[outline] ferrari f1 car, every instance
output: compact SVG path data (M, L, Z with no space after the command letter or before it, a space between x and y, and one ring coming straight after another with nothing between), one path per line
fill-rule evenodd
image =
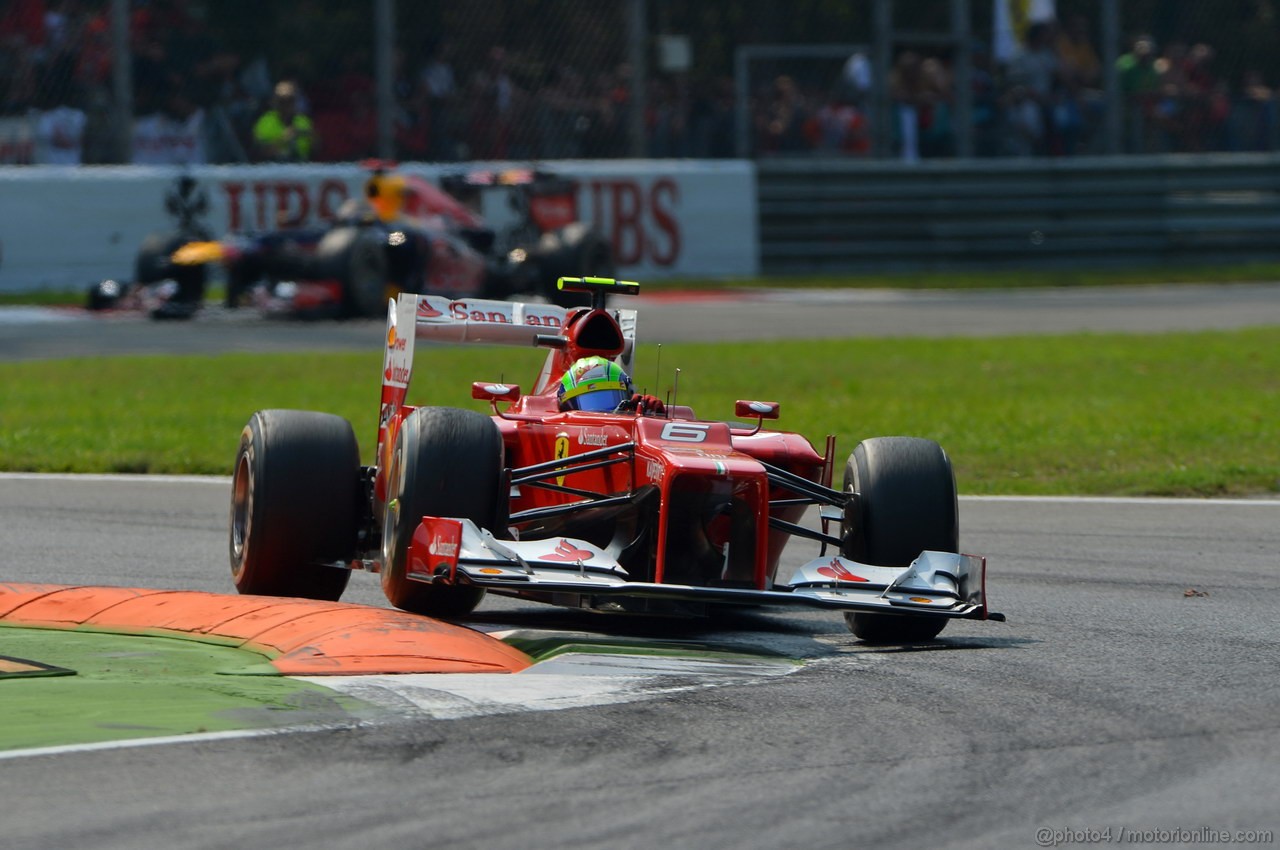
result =
M203 300L209 265L220 262L225 271L225 303L230 309L249 301L271 315L381 316L388 296L401 292L496 299L519 295L542 295L563 306L586 301L554 286L560 276L613 270L612 247L594 227L577 220L576 183L566 178L526 169L446 175L439 186L415 175L393 173L382 163L372 163L363 200L350 200L340 209L337 220L329 227L229 236L217 242L190 227L148 238L138 255L135 286L128 290L109 280L92 288L89 299L91 310L125 305L146 310L158 318L192 316Z
M842 488L833 489L834 436L820 455L802 435L761 428L780 413L776 401L739 400L733 413L748 424L698 418L682 403L632 405L623 391L618 409L569 404L565 389L590 361L620 376L632 369L637 313L604 308L606 293L633 294L638 284L591 278L558 281L566 291L590 294L591 308L402 294L389 306L375 466L361 467L356 436L347 420L321 412L258 410L243 431L234 468L230 529L230 569L239 592L338 600L355 568L379 573L387 599L401 610L455 618L472 611L487 591L550 603L608 611L694 615L717 605L801 605L843 611L854 634L874 643L933 639L951 618L1004 619L986 607L984 558L958 553L957 495L949 458L934 441L885 436L860 442L845 465ZM490 416L471 409L406 405L417 339L543 346L549 354L530 391L502 381L473 382L471 396L491 404ZM796 537L814 542L817 554L786 576L778 575L783 546ZM815 505L820 519L805 526L801 519Z

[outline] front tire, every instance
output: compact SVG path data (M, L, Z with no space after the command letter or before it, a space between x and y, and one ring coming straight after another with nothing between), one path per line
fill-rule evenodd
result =
M955 480L949 459L938 443L925 439L905 437L873 438L859 443L845 466L844 491L858 493L858 515L846 518L842 532L845 539L842 556L876 566L906 567L924 551L958 552L958 513ZM905 643L933 640L947 623L944 618L857 613L846 613L846 622L855 636L870 643Z
M463 616L475 608L484 596L484 589L467 586L429 584L409 579L406 574L407 556L411 539L423 516L463 517L472 520L477 526L494 531L500 500L507 495L499 492L503 461L503 446L500 434L490 418L472 410L427 407L414 410L400 427L388 476L388 496L383 521L383 590L390 603L399 609L430 616L452 618Z
M349 562L356 554L360 492L359 447L350 423L338 416L307 411L265 410L256 412L243 430L234 470L231 515L230 557L233 582L240 593L273 596L291 596L332 601L339 600L349 581L350 569L326 565Z

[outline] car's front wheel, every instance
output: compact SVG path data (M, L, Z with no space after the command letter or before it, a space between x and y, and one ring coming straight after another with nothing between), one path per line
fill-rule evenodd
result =
M426 584L406 577L409 544L424 515L471 519L479 527L492 530L499 512L500 486L503 461L502 439L491 418L472 410L426 406L412 411L400 428L389 469L386 508L383 519L382 582L385 595L393 606L416 613L441 617L459 617L473 610L483 597L484 589L466 586Z
M293 410L264 410L254 413L242 433L233 474L230 532L230 557L232 578L239 593L338 601L347 585L351 572L345 567L355 555L358 535L360 487L359 451L352 427L344 418L328 414Z
M905 437L884 437L865 440L856 446L845 467L844 491L857 494L853 514L845 518L843 556L859 562L879 566L906 567L924 551L958 552L958 516L955 480L949 459L938 443L925 439ZM845 616L853 635L872 643L903 643L931 640L939 634L947 621L939 617L851 613Z

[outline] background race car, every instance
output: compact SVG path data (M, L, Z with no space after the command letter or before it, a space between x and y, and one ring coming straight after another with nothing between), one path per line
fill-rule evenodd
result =
M151 235L140 248L132 287L107 280L91 288L89 309L140 308L159 318L187 318L202 304L211 264L220 264L225 272L225 305L231 309L250 303L271 314L380 317L388 297L403 292L504 299L516 295L541 295L559 305L585 303L580 296L560 291L554 284L560 276L613 273L612 246L595 227L578 220L575 181L534 170L476 171L446 175L438 186L421 177L396 173L383 163L371 163L363 199L345 202L332 225L211 239L199 218L208 206L203 193L188 176L179 179L166 204L179 223L176 231Z

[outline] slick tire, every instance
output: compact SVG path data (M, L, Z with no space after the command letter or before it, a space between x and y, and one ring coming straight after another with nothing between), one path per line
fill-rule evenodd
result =
M254 413L242 433L233 474L230 532L230 557L232 578L240 594L300 597L336 602L347 586L350 570L333 564L348 564L356 553L359 517L360 481L359 450L351 424L344 419L330 414L290 410L264 410Z
M559 291L557 281L561 276L576 277L614 277L616 269L611 246L603 236L583 223L574 223L556 232L551 240L544 236L539 248L558 246L552 251L540 251L538 256L541 278L547 288L546 295L551 302L562 307L588 306L591 302L590 294Z
M134 281L139 284L146 284L158 282L173 276L174 267L170 256L187 241L179 233L169 233L152 233L146 236L139 247L135 261Z
M433 617L456 618L471 612L485 595L482 587L432 585L406 577L407 554L412 537L423 516L465 517L480 527L492 530L499 512L499 499L507 496L499 492L503 461L503 446L500 434L490 418L472 410L424 406L413 411L400 428L389 469L386 507L383 519L383 555L382 586L388 601L397 608Z
M389 275L389 262L385 234L376 229L367 228L360 231L350 246L344 280L344 294L347 311L352 317L378 318L385 316L387 310Z
M938 443L925 439L905 437L881 437L859 442L845 467L844 491L858 493L857 508L860 515L846 518L841 533L845 540L841 555L863 563L880 566L907 567L923 550L958 552L958 515L955 479L949 459ZM855 613L846 613L846 622L855 636L870 643L907 643L933 640L947 623L941 618Z

